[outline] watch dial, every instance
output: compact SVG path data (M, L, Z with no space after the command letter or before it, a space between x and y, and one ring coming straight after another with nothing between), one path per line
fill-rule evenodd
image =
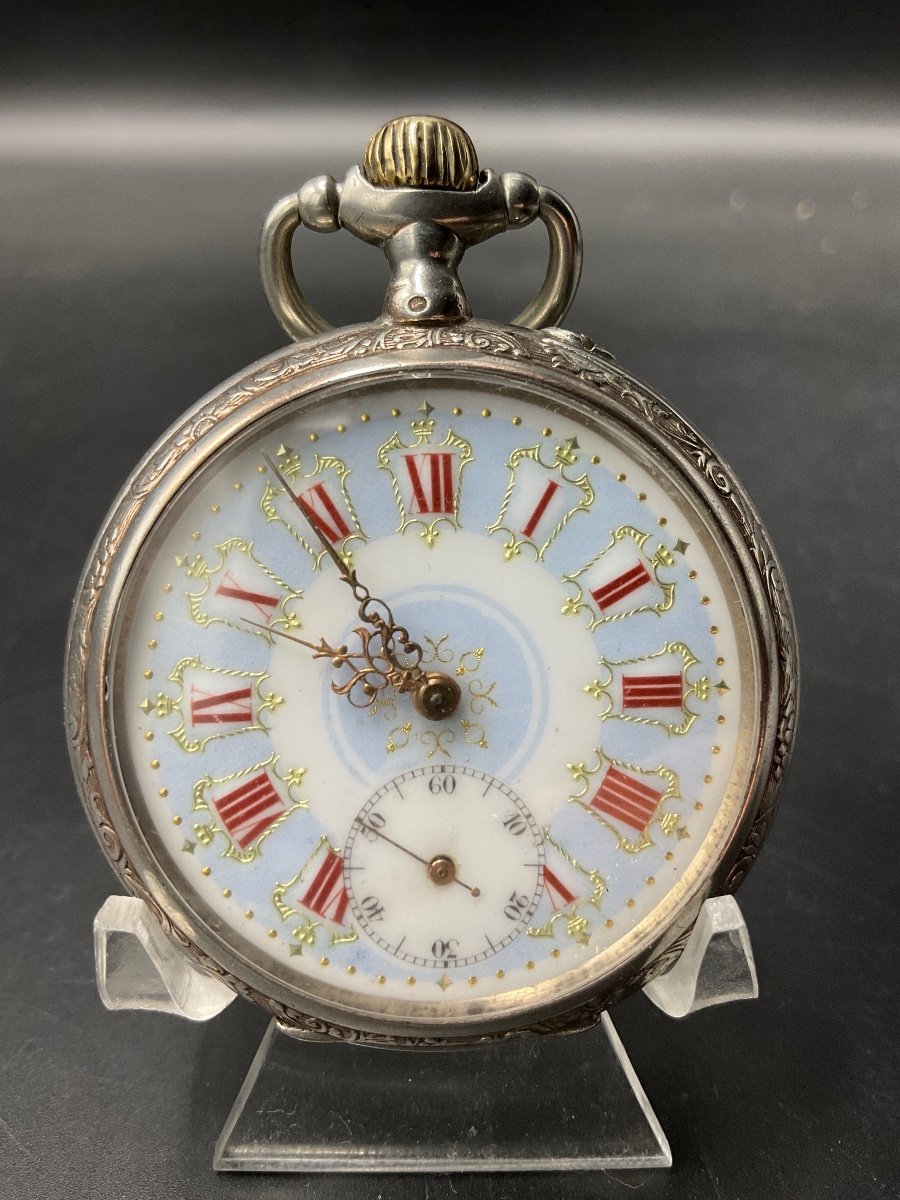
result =
M563 995L612 969L663 924L721 854L741 814L752 766L758 693L745 604L716 532L658 457L598 415L524 390L436 379L348 390L288 408L251 428L198 472L154 528L129 578L117 626L112 705L120 766L137 821L162 873L198 921L235 956L297 993L363 1019L390 1016L409 1026L447 1012L466 1018ZM316 536L314 527L422 648L421 666L458 684L459 706L445 719L429 719L368 660L359 602Z

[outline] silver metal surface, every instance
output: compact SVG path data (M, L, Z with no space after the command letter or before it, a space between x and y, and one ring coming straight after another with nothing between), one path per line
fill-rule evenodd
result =
M575 213L561 195L545 186L539 186L539 215L547 230L550 244L549 259L545 278L536 296L513 320L512 325L538 329L554 325L565 317L577 291L582 269L582 246L580 228Z
M301 225L317 233L346 229L364 241L382 248L392 269L383 315L397 323L451 323L470 318L472 312L456 270L467 248L507 230L521 228L537 218L545 224L549 239L549 257L545 278L536 296L512 323L536 329L562 320L572 303L581 274L582 246L577 215L560 195L523 174L482 171L476 188L464 191L409 187L387 188L371 184L358 166L353 166L340 185L331 176L319 176L276 203L264 222L259 245L259 267L263 290L278 321L291 338L297 341L332 328L302 294L291 261L292 236Z
M607 1006L648 982L676 961L705 898L734 890L752 865L773 819L782 775L792 747L797 693L796 648L792 613L778 563L750 499L709 445L659 397L598 353L565 337L479 321L415 328L381 323L353 327L271 355L207 395L152 449L127 482L97 539L82 577L70 630L67 666L67 717L71 757L84 804L105 853L128 889L145 901L164 929L208 971L295 1028L386 1045L461 1044L514 1034L568 1031L594 1024ZM615 945L580 969L522 994L497 995L481 1013L462 1002L446 1002L439 1018L362 1014L342 1008L329 996L305 994L222 939L186 897L173 888L145 838L129 800L116 747L113 707L114 654L123 597L140 551L180 490L215 453L289 405L301 409L340 389L426 377L470 380L547 396L548 407L576 411L581 420L627 442L675 476L725 554L744 608L757 671L758 716L745 747L749 782L738 815L712 860L695 862L667 899L665 919L656 914L639 924L627 950Z
M283 329L296 341L330 330L331 326L307 301L297 283L291 260L291 250L293 235L301 220L298 195L287 195L277 202L266 217L260 237L259 252L259 269L262 288L271 307ZM319 193L326 200L328 189L324 186ZM314 225L320 231L327 231L329 226ZM326 178L333 184L330 176Z

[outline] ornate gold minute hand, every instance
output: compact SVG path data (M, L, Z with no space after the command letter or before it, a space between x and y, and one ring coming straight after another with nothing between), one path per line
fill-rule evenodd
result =
M302 497L296 494L281 469L268 454L263 453L262 457L267 465L282 485L290 499L305 519L325 551L335 564L341 575L356 594L356 588L361 587L354 572L346 563L322 531L316 520L314 512L304 503ZM362 589L367 597L369 597L368 589Z
M335 667L350 665L354 672L350 679L340 684L332 682L334 692L346 695L356 707L368 707L380 690L389 685L402 693L411 693L415 706L422 715L432 720L446 719L456 711L461 697L461 691L455 679L441 672L426 672L421 668L422 646L413 640L408 630L397 623L388 604L371 593L359 580L355 569L349 566L322 531L313 511L293 489L278 465L264 452L263 459L315 535L325 552L332 560L357 601L359 619L371 628L357 627L354 631L360 639L361 650L351 654L346 646L333 648L322 638L317 646L286 634L281 635L313 649L318 657L330 657Z
M385 656L393 665L398 677L392 683L399 691L414 691L425 674L421 669L422 647L412 639L407 629L397 624L390 608L385 601L371 595L369 589L359 581L356 571L348 565L323 532L311 508L293 490L280 468L267 454L263 454L264 461L282 485L285 491L337 568L343 580L350 588L359 606L358 612L361 620L372 627L381 639ZM398 649L406 661L399 661Z

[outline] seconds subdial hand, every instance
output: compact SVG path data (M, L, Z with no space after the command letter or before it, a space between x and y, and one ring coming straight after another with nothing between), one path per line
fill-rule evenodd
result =
M355 822L360 829L385 841L426 867L429 878L440 887L449 883L457 883L475 897L480 895L480 889L467 884L457 877L455 862L447 855L438 855L428 860L394 840L377 827L358 817Z
M325 535L312 511L300 495L296 494L280 468L266 453L263 458L309 526L357 600L359 617L370 629L358 628L354 631L361 640L360 653L349 653L346 645L333 650L323 639L316 645L282 634L316 651L318 657L331 657L334 666L353 665L355 674L344 684L332 684L334 691L345 695L358 707L368 707L380 689L390 685L402 693L411 693L416 709L429 720L442 720L454 714L460 702L461 690L455 679L441 672L426 672L421 668L422 647L412 639L407 629L397 623L388 604L372 594L359 580L355 569L350 567ZM363 696L361 704L353 699L354 691ZM361 661L363 665L356 667L353 660Z

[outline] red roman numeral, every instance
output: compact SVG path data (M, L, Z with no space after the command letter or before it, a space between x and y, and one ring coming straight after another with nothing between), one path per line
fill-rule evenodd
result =
M411 483L413 495L413 511L422 514L452 514L455 508L453 494L453 454L449 452L427 452L419 455L409 454L403 455Z
M543 878L552 906L555 910L570 904L577 898L565 885L548 867L544 866L542 870Z
M643 563L639 561L636 565L603 586L591 591L591 595L600 610L605 611L614 604L652 580L649 573Z
M610 767L590 803L592 807L638 831L643 831L656 810L663 795L663 791L655 789L614 767Z
M623 676L622 680L623 690L623 709L658 708L683 708L683 677L679 674L665 675Z
M544 514L554 495L561 485L555 481L549 481L539 501L522 531L524 537L529 538L531 537Z
M348 904L348 895L343 884L343 859L335 850L329 849L305 893L300 899L301 904L314 913L337 924L343 924Z
M219 817L234 841L243 849L269 828L285 811L285 806L268 775L264 770L214 802Z
M230 571L226 571L221 582L217 587L215 594L245 602L253 606L257 612L267 622L278 603L279 598L243 589Z
M334 543L349 536L351 531L324 484L319 482L294 498L295 502L329 541Z
M244 723L252 720L251 696L250 686L218 694L206 693L192 684L191 691L191 721L193 725L227 723Z

